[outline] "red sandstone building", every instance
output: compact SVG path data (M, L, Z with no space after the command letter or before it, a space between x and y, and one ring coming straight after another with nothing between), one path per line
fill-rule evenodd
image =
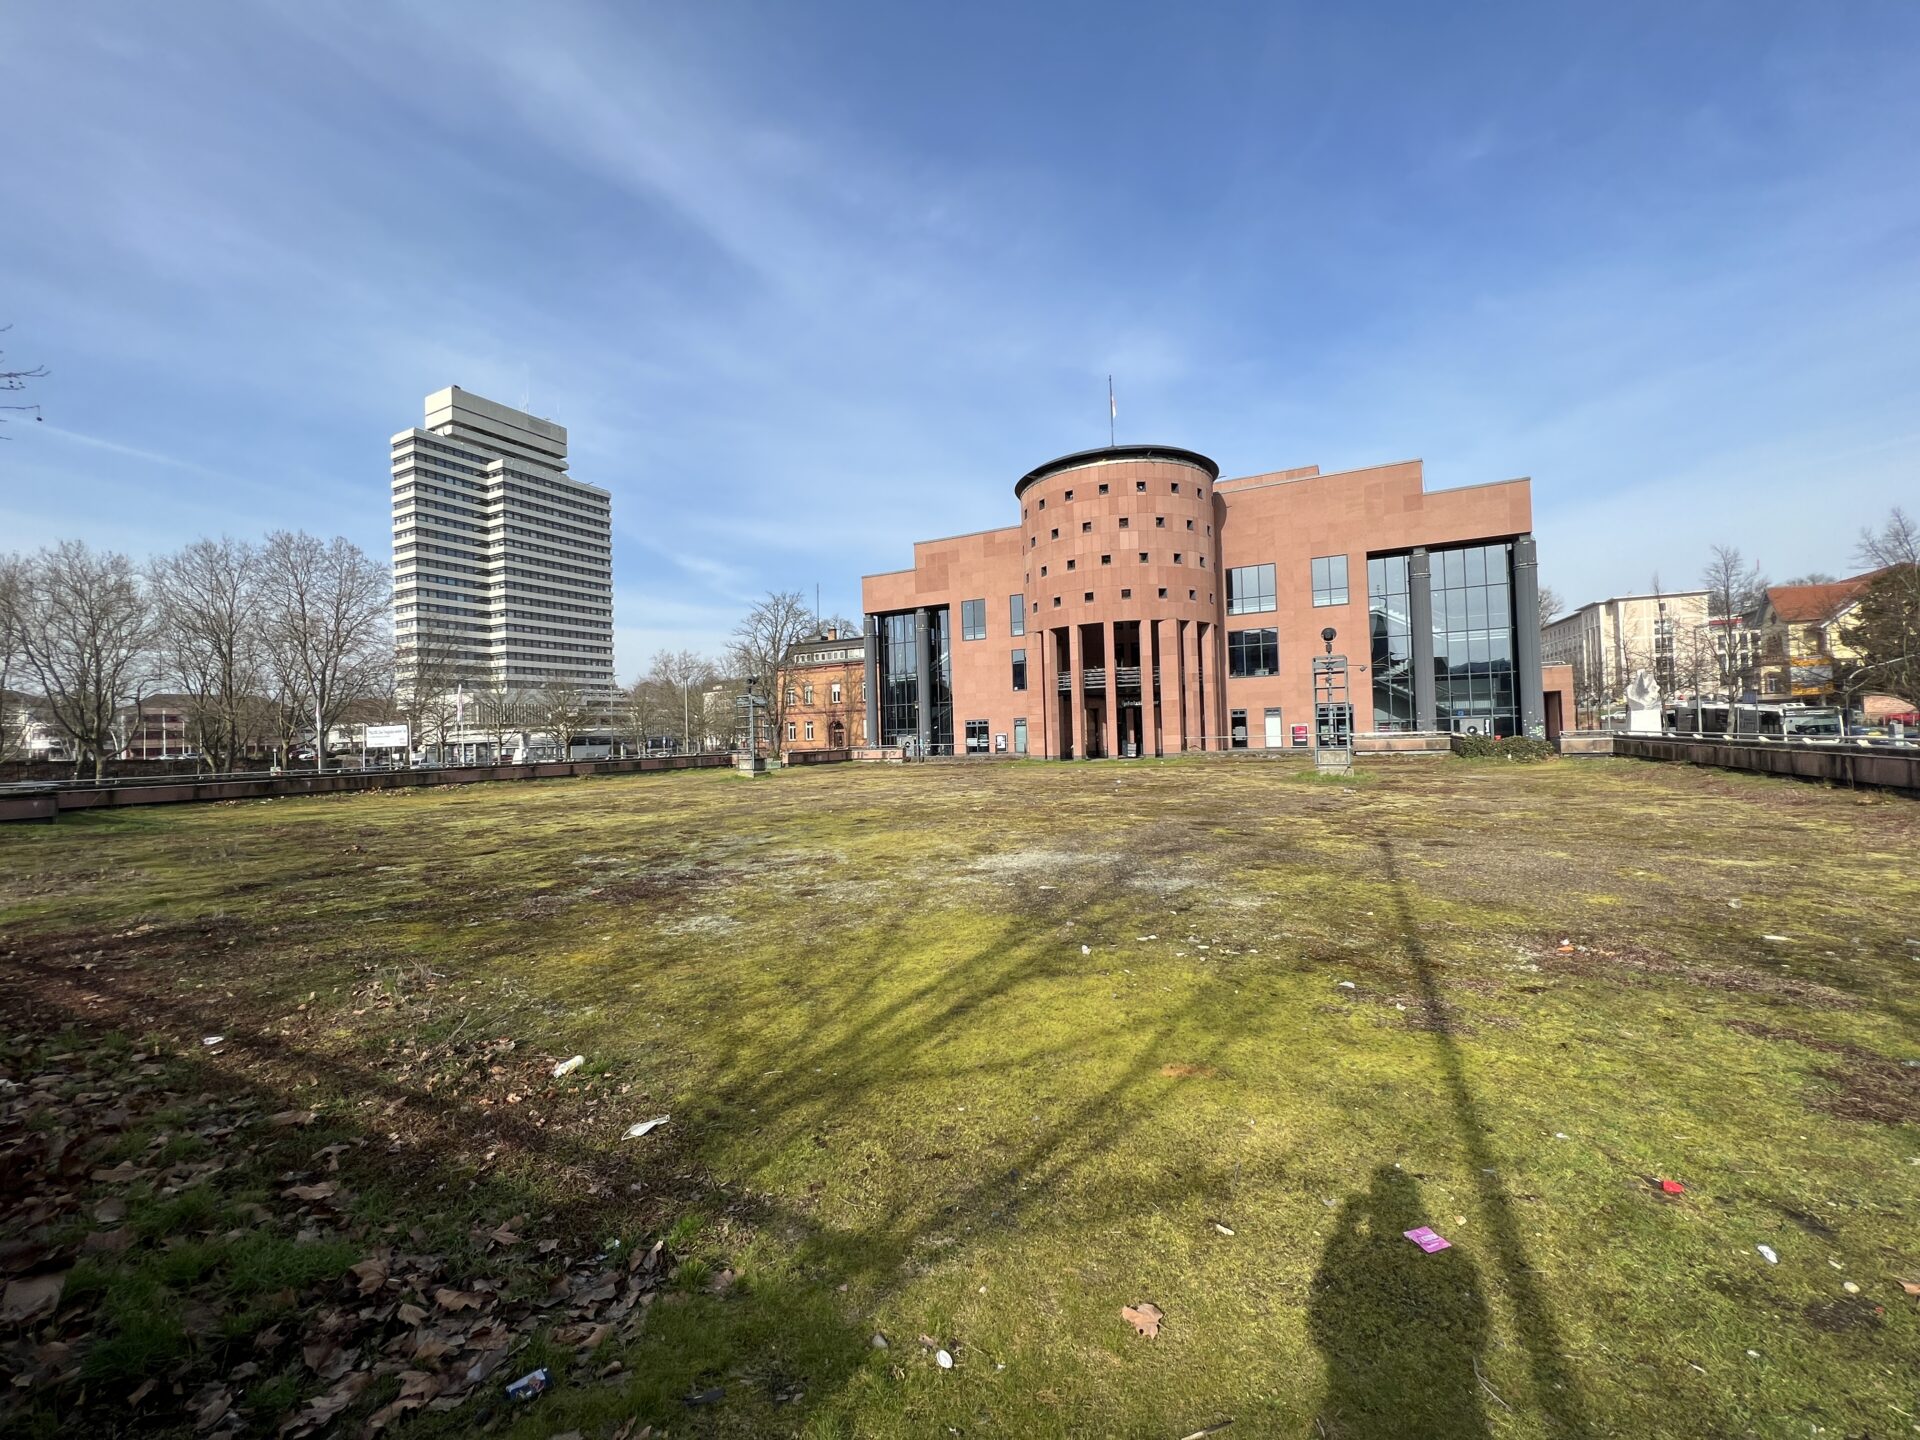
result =
M780 750L843 750L867 745L863 641L856 637L841 637L830 626L818 635L793 645L779 670L782 693Z
M1057 758L1174 754L1188 750L1288 748L1355 731L1455 731L1500 735L1539 733L1544 722L1529 481L1522 479L1427 493L1418 460L1323 476L1315 466L1221 481L1211 459L1174 446L1122 445L1064 456L1028 473L1013 487L1021 519L1005 528L915 544L913 568L864 577L866 733L881 745L913 744L930 753L1027 754ZM1348 704L1316 706L1310 666L1328 627L1349 663Z

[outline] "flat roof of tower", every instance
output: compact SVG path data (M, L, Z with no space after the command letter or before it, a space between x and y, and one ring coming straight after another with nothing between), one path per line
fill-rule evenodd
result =
M1129 444L1097 448L1064 455L1031 470L1016 483L1015 495L1018 499L1031 484L1065 470L1103 463L1137 460L1165 460L1192 465L1205 471L1211 479L1218 480L1219 470L1217 463L1200 453L1180 447L1150 444Z

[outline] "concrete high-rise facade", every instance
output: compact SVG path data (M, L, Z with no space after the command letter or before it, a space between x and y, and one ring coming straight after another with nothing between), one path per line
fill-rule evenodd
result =
M391 443L395 646L404 687L415 657L432 654L443 685L528 690L569 682L599 699L614 691L610 492L568 475L566 428L451 386L426 397L423 425L394 435Z

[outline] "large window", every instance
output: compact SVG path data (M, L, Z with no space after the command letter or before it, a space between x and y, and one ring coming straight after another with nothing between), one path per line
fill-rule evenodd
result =
M1314 557L1311 562L1313 601L1314 606L1345 605L1349 600L1347 555Z
M1423 728L1416 723L1413 696L1408 556L1400 555L1368 558L1369 612L1374 731L1404 731Z
M1009 634L1013 637L1023 636L1025 632L1025 607L1023 595L1016 594L1009 597Z
M1011 673L1012 677L1012 689L1017 692L1028 689L1027 670L1027 656L1024 647L1012 651Z
M1249 749L1247 710L1234 708L1230 713L1230 731L1231 749Z
M1260 628L1228 632L1229 677L1245 678L1278 674L1277 628Z
M917 738L919 724L918 701L918 662L915 612L907 611L879 617L880 654L878 658L880 743L894 746ZM933 711L929 719L929 744L936 753L950 753L953 745L949 611L941 606L928 614L928 638L931 664L930 687Z
M981 754L988 753L990 749L990 721L983 719L965 721L965 749L968 754Z
M1275 566L1270 564L1230 568L1228 575L1228 596L1227 611L1230 615L1270 612L1276 610Z
M1514 620L1509 580L1510 548L1505 543L1436 552L1430 556L1437 708L1442 726L1463 733L1508 736L1518 733L1514 667Z
M962 602L962 641L983 640L986 636L985 599L969 599Z

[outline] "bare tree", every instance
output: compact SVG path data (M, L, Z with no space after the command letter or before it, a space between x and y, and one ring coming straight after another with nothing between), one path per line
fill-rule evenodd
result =
M646 679L677 713L673 717L680 750L698 749L694 742L697 695L713 679L716 668L708 659L689 649L675 650L662 649L653 656Z
M1748 563L1736 546L1714 545L1702 576L1702 586L1708 593L1709 618L1718 621L1721 635L1719 677L1723 688L1732 699L1753 682L1753 665L1747 646L1741 643L1740 632L1749 624L1764 601L1768 583L1757 563Z
M644 752L655 738L671 732L673 722L684 714L678 697L657 679L650 675L639 679L622 694L619 707L619 727L627 741Z
M423 748L430 743L435 747L436 758L444 762L446 745L462 719L461 687L464 679L465 645L453 635L440 628L424 624L397 640L395 655L396 697L402 714L410 726L415 744Z
M0 393L18 393L24 391L30 381L46 378L49 372L44 365L21 369L0 369ZM0 411L27 412L33 413L37 421L44 419L37 404L10 404L0 404ZM12 328L10 324L0 327L0 335Z
M1864 530L1856 554L1857 561L1879 572L1866 588L1840 638L1861 657L1841 683L1843 699L1872 689L1894 695L1920 707L1920 523L1896 506L1880 528Z
M553 736L561 760L570 759L574 740L594 722L595 708L585 692L575 681L557 678L548 682L536 695L534 705L539 725Z
M28 722L27 709L23 701L14 696L13 687L20 659L20 629L24 599L26 563L22 557L9 553L0 556L0 761L12 760L24 747Z
M786 702L784 688L778 682L780 668L795 643L813 632L813 612L799 591L769 592L735 628L730 649L731 664L738 675L758 680L758 691L767 698L766 718L771 725L774 744L784 733Z
M74 745L76 773L91 758L96 779L104 773L105 760L117 751L116 726L123 703L138 699L147 680L152 627L151 608L130 560L119 553L94 551L80 541L66 541L33 557L24 567L17 602L17 635L25 670L42 694L47 720Z
M1538 592L1538 625L1543 629L1561 614L1564 608L1564 603L1557 591L1547 586L1540 586Z
M315 728L316 769L325 770L327 733L354 699L374 691L386 661L385 622L390 597L387 573L344 537L325 542L303 532L270 533L261 551L266 637L284 688L295 689Z
M263 685L266 661L260 633L260 560L254 545L224 537L218 540L202 539L152 562L148 573L155 604L158 642L166 670L188 699L188 723L207 766L213 770L233 769L241 752L248 708Z
M1781 583L1788 586L1804 586L1830 584L1835 582L1837 577L1825 572L1813 571L1787 579Z

